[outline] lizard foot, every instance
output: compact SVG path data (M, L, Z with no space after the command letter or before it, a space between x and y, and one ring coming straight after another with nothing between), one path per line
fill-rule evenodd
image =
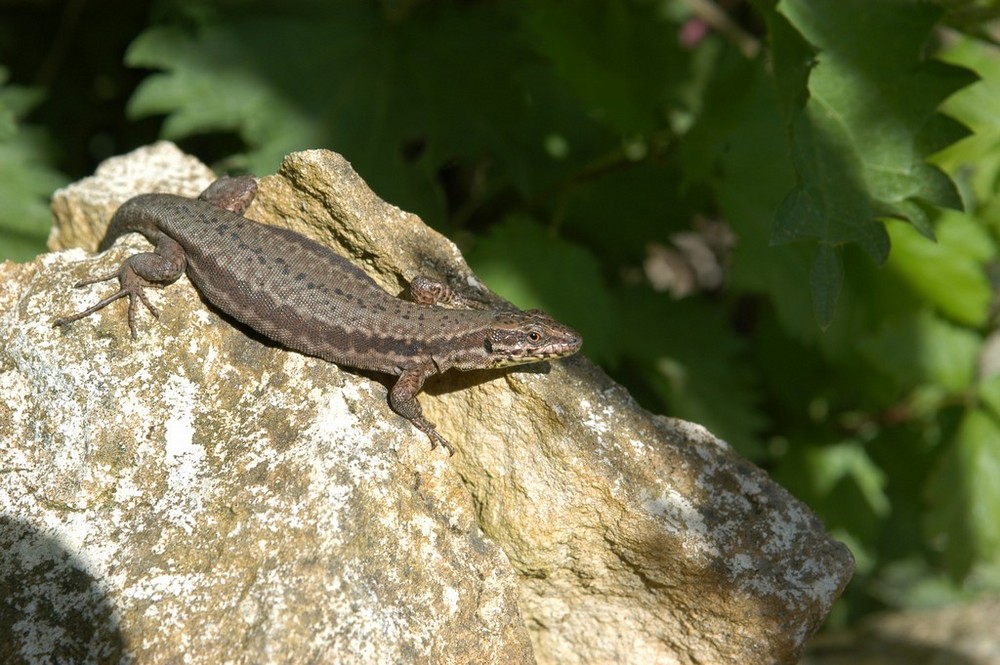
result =
M448 452L449 456L454 456L455 451L452 445L444 437L439 434L433 424L421 417L411 419L411 421L416 428L427 434L431 441L431 447L433 451L439 444Z
M138 336L135 320L135 312L138 302L142 303L151 313L155 318L159 318L159 312L149 301L145 295L144 288L148 283L136 274L127 261L119 270L112 273L80 281L75 284L75 288L109 280L117 276L121 284L120 290L81 312L68 316L55 319L52 325L63 326L86 317L96 312L123 297L129 297L128 322L132 338L137 340Z

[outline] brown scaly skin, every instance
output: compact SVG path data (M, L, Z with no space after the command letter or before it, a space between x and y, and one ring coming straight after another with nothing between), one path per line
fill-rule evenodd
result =
M433 447L440 444L453 454L453 448L423 416L416 396L428 376L451 369L472 370L530 363L568 356L578 351L583 341L577 332L540 311L449 309L439 305L466 306L470 304L444 284L419 276L410 284L414 303L388 295L363 271L325 246L289 230L262 224L241 216L256 195L256 182L250 177L217 180L197 200L169 194L143 194L126 201L115 213L99 249L107 250L120 235L138 231L155 245L155 250L130 256L115 273L79 282L77 287L118 277L122 289L82 312L55 320L57 326L84 318L120 298L129 297L128 321L133 338L137 337L136 312L140 301L155 315L159 315L144 296L144 286L172 283L185 272L209 304L287 348L350 367L400 376L388 396L392 409L430 437Z

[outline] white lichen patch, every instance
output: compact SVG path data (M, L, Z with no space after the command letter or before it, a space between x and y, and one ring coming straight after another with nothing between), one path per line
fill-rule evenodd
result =
M607 434L612 428L612 424L611 420L614 413L613 407L606 405L599 409L595 407L591 401L587 399L583 399L580 403L580 411L588 415L584 419L583 424L586 429L596 434L601 435Z
M196 440L194 420L197 409L198 388L195 384L176 374L172 374L167 380L163 391L168 414L164 426L163 452L166 469L167 491L157 504L168 521L188 533L192 533L208 492L213 484L206 466L207 455L204 446Z
M442 601L447 611L451 615L457 614L461 606L461 596L459 590L451 586L446 586L442 588L441 593Z
M646 512L657 518L660 523L664 524L669 532L682 537L682 546L692 554L715 557L720 553L712 539L710 531L701 513L690 500L671 488L664 488L657 497L645 491L640 502Z

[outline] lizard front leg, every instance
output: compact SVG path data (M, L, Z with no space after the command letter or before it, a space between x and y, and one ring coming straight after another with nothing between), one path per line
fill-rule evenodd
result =
M434 371L433 366L421 366L405 370L401 375L389 393L389 402L392 409L401 416L407 419L418 429L425 433L431 440L433 450L439 443L448 451L449 455L454 455L454 450L451 444L442 436L438 433L434 425L423 417L421 406L415 397L422 387L426 377Z
M252 176L240 176L236 177L222 176L215 181L199 195L199 199L228 210L239 215L243 215L249 207L255 198L258 190L258 184Z
M486 309L487 306L464 297L445 283L425 276L417 276L410 283L409 289L411 299L418 304L430 306L437 306L442 305L453 308L474 309Z

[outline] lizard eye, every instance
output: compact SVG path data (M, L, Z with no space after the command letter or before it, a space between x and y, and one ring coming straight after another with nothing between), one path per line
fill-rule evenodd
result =
M536 331L531 331L526 335L529 341L535 344L542 342L542 336L540 332Z

